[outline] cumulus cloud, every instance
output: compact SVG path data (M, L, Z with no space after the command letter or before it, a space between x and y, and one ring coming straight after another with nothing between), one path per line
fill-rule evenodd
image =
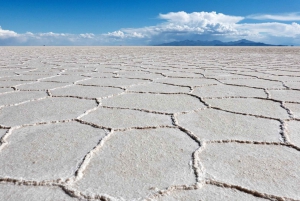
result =
M157 24L159 25L132 29L121 29L122 35L123 39L127 38L134 39L134 34L139 34L143 36L144 40L143 42L148 42L148 44L155 44L179 40L217 40L215 39L226 41L233 40L246 39L264 42L268 42L273 44L282 43L292 44L296 42L299 46L300 44L296 41L299 41L300 35L299 24L295 22L288 24L279 22L249 23L243 23L243 20L247 17L226 15L221 13L211 12L199 12L187 13L183 11L178 12L172 12L165 14L159 14L159 18L165 20L163 23Z
M260 14L250 15L246 17L250 19L263 20L267 20L284 21L300 21L300 13L287 13L285 14L276 15L266 14Z
M181 12L172 12L165 14L161 14L160 13L159 18L167 20L170 22L173 22L179 24L193 24L197 25L204 26L207 24L218 24L220 23L225 24L229 24L236 23L244 19L244 17L238 16L233 16L225 15L221 13L211 12L199 12L187 13L183 11L179 11Z
M249 17L226 15L221 13L211 12L198 12L188 13L182 11L178 12L172 12L164 14L159 14L158 18L164 21L154 26L148 26L137 28L124 28L115 31L102 34L85 33L81 34L55 33L51 32L45 33L33 33L29 32L20 34L13 31L0 29L0 45L76 45L149 45L181 40L220 40L225 41L245 39L263 42L267 42L273 44L291 44L300 45L300 26L297 22L288 23L278 22L248 23L242 22ZM297 15L288 15L295 20Z
M3 30L1 26L0 27L0 39L4 39L12 37L14 37L18 34L16 32L8 30Z
M139 28L126 28L110 33L106 35L114 38L125 39L133 41L143 39L144 44L153 44L177 40L191 39L206 40L217 38L221 39L225 35L235 35L244 33L245 31L240 31L235 28L238 22L242 21L245 17L237 16L233 16L225 15L221 13L211 12L199 12L187 13L183 11L178 12L172 12L165 14L159 14L159 18L166 21L155 26L150 26Z

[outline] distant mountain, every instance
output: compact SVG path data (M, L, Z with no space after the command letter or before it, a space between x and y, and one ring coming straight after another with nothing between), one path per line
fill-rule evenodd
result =
M255 42L244 39L241 40L228 42L223 42L218 40L208 41L202 41L198 40L196 41L188 40L180 41L176 41L168 43L164 43L156 45L154 46L284 46L282 45L275 45L267 44L259 42Z

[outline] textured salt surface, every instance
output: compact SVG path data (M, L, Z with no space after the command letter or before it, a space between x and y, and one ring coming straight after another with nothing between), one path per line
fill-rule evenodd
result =
M231 200L300 200L300 76L299 63L300 53L299 48L201 47L53 47L0 47L0 200L26 200L30 201L51 200L124 200L192 201Z

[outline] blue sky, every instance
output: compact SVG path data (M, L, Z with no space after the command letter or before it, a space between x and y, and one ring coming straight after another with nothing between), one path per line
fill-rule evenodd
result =
M219 40L226 41L244 39L276 44L300 45L300 0L47 0L0 0L0 45L119 45L148 45L177 40Z

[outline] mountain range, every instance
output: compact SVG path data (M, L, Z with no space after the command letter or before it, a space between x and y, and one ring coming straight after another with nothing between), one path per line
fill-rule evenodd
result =
M244 39L241 40L228 42L223 42L218 40L208 41L201 41L199 40L195 41L189 40L179 41L175 41L167 43L164 43L156 45L154 46L285 46L283 45L275 45L267 44L260 42L255 42Z

